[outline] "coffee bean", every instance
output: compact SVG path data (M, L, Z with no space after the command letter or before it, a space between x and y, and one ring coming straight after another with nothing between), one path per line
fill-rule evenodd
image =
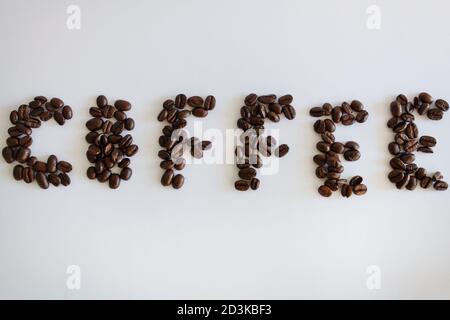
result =
M346 184L345 184L341 186L341 195L344 197L349 198L352 194L353 193L352 188L350 185Z
M105 107L108 103L108 102L107 98L103 95L99 95L96 100L96 103L99 108L101 108Z
M429 147L433 147L435 146L437 142L435 138L431 136L421 136L419 140L419 143L424 146Z
M16 165L13 170L13 175L15 180L20 181L18 180L22 180L23 176L23 170L25 168L21 165Z
M73 117L73 112L71 108L72 107L65 105L67 106L64 106L62 110L62 114L64 118L64 119L69 120Z
M62 108L64 106L64 102L61 99L57 98L53 98L50 100L51 106L55 108L55 110Z
M349 150L345 152L344 153L344 158L348 161L357 161L360 157L360 152L357 150Z
M433 186L435 190L440 191L444 191L448 189L448 184L446 182L442 181L438 180L440 181L436 181Z
M109 187L112 189L117 189L120 185L121 179L119 175L114 173L109 176Z
M45 174L41 172L37 172L36 175L36 180L39 186L43 189L48 189L49 185L49 183Z
M48 182L54 186L57 187L61 184L61 180L59 176L57 174L51 173L53 174L49 174L47 180L48 178Z
M59 175L58 175L60 179L61 183L61 185L66 186L70 185L71 181L70 177L65 173L59 173Z
M178 94L175 99L175 107L179 109L183 109L186 106L187 98L184 94Z
M15 161L12 148L8 147L4 147L2 150L2 155L5 160L7 163L11 163Z
M363 182L363 178L360 176L355 176L351 178L349 182L349 185L355 187L353 186L359 185Z
M57 164L57 169L62 172L67 173L72 171L72 165L69 163L65 161L59 161Z
M332 191L331 188L325 185L323 185L318 188L318 190L319 194L324 197L330 197L332 195Z
M282 107L282 111L287 120L292 120L296 117L296 113L295 108L291 105L285 105Z
M169 186L172 182L172 178L173 180L174 173L172 169L168 169L170 170L166 170L161 179L161 184L164 186Z
M420 186L425 189L427 189L431 187L433 183L432 179L429 177L424 177L420 182Z
M114 106L117 110L122 111L127 111L131 110L131 106L130 102L129 102L125 100L116 100ZM116 179L115 177L114 179Z
M415 189L417 185L417 180L415 176L410 176L407 184L406 185L406 189L411 191L415 190Z
M281 144L276 148L274 153L275 155L275 156L280 158L285 156L289 151L289 146L286 144Z
M424 103L428 103L428 104L432 103L433 100L431 95L425 92L423 92L419 94L419 100Z
M400 117L402 113L402 108L401 104L397 101L392 101L390 106L391 114L395 117Z
M244 101L246 106L254 106L256 104L258 97L256 94L252 93L253 94L250 94L246 97Z
M443 111L441 109L435 108L433 109L429 109L427 112L427 117L432 120L441 120L443 117Z
M449 106L448 102L442 99L437 99L435 102L435 106L439 109L443 111L444 111L444 112L449 110Z
M122 169L120 173L120 177L121 179L126 181L130 179L132 175L132 169L128 167L126 167Z
M190 106L194 108L201 108L203 107L204 99L198 96L193 96L189 98L188 97L187 104Z
M239 191L247 191L249 189L250 185L250 183L248 181L244 180L239 180L235 182L235 189Z
M210 95L206 97L204 105L205 109L209 110L213 110L214 109L216 104L216 100L214 96Z
M256 176L256 170L253 168L244 168L239 170L239 177L244 180L250 180Z
M195 107L192 111L192 115L196 116L194 117L198 117L202 118L207 116L208 115L208 111L205 109L201 107Z
M257 99L260 103L268 105L275 102L276 100L276 95L270 94L271 95L267 95L259 96Z
M367 121L369 116L368 112L364 110L360 112L356 115L356 121L359 123L363 123Z
M19 162L20 163L25 163L28 159L30 155L31 151L29 148L20 147L16 157L15 156L15 160Z
M366 185L362 184L358 184L353 186L353 193L358 196L366 194L367 190L367 189Z
M282 95L284 96L279 97L278 102L279 104L284 105L289 105L293 102L293 98L292 95L288 94L286 95Z
M184 182L184 176L180 174L178 174L174 176L172 180L172 185L174 189L179 189L183 186Z
M86 122L86 128L87 126L88 130L93 131L99 130L102 126L103 125L103 121L99 118L93 118Z
M320 117L324 116L324 112L325 113L323 108L321 107L314 107L310 109L310 115L314 117Z

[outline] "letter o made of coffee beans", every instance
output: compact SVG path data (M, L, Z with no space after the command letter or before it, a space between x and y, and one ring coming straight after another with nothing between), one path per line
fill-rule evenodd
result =
M8 130L8 137L6 141L6 147L3 148L2 153L3 157L7 163L19 162L14 166L13 175L15 180L30 183L36 181L39 186L43 189L48 189L51 184L56 187L61 186L68 186L71 181L68 174L72 169L72 165L66 161L59 161L55 155L50 155L46 161L39 160L31 154L31 146L33 142L32 135L32 131L40 127L43 122L53 119L61 126L64 125L66 120L70 120L73 115L71 107L67 105L60 98L53 98L49 100L43 96L37 96L30 103L20 105L17 110L13 110L10 114L10 121L12 125Z

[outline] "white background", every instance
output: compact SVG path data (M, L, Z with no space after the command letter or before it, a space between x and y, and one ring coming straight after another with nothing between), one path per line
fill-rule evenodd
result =
M393 134L386 127L389 101L401 92L411 96L425 89L437 98L450 99L450 26L448 1L246 1L238 0L216 1L32 1L0 0L0 137L3 142L7 136L9 111L37 95L58 96L74 108L74 118L62 128L49 121L33 133L33 154L44 159L52 152L74 164L71 187L45 190L12 179L12 166L0 160L0 298L282 298L450 298L450 232L449 191L442 193L418 189L414 192L398 191L385 178L389 169L387 146ZM232 187L238 173L233 165L195 165L185 168L186 184L180 191L161 187L157 139L163 126L155 119L164 100L181 92L191 95L216 95L217 107L203 123L204 128L234 128L244 96L249 93L293 94L298 118L271 126L281 129L281 140L291 146L291 152L281 160L279 174L263 177L260 191L239 193ZM327 102L337 103L357 98L363 101L370 113L369 122L349 128L338 127L337 137L342 140L353 139L361 143L362 159L345 165L345 175L362 174L370 191L363 197L321 199L316 190L320 182L314 175L313 154L318 137L313 131L309 108ZM141 151L132 159L133 177L116 191L86 178L85 122L89 117L88 110L98 94L127 99L134 105L129 114L137 120L133 136ZM450 114L446 114L442 122L417 120L421 133L438 137L434 155L419 155L417 162L432 171L439 169L450 178ZM67 30L67 5L76 3L81 9L81 30ZM81 290L71 291L66 288L67 266L78 265L81 269ZM366 9L374 3L381 9L381 30L368 30ZM378 265L381 271L381 290L367 290L367 266Z

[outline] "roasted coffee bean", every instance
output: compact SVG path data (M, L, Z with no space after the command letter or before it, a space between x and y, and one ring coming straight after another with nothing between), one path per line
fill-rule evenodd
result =
M23 170L25 168L21 165L16 165L13 170L13 175L15 180L20 181L18 180L22 180L23 176Z
M127 111L131 110L131 105L128 101L124 100L116 100L114 106L117 110L122 111Z
M17 111L15 110L10 113L10 122L13 124L17 124L19 120L19 116Z
M180 174L178 174L173 177L172 182L171 182L174 189L179 189L183 186L184 182L184 176Z
M296 117L296 113L295 108L291 105L285 105L282 107L282 111L287 120L291 120L295 118Z
M62 172L67 173L72 171L72 165L69 163L65 161L59 161L57 164L57 169Z
M267 95L259 96L257 99L260 103L268 105L275 102L276 100L276 95L270 94L271 95Z
M435 138L431 136L421 136L419 140L419 143L424 146L429 147L433 147L435 146L437 142Z
M175 106L175 101L171 99L167 99L169 100L165 100L163 104L163 108L167 110L170 110L174 108Z
M353 187L353 193L358 196L359 196L363 195L367 193L367 186L363 184L358 184L354 186Z
M164 160L168 160L172 157L171 156L170 152L169 152L165 150L160 150L158 153L158 157Z
M394 169L405 169L405 163L403 161L398 158L392 158L390 161L390 166Z
M120 173L120 177L121 179L126 181L130 179L132 175L132 169L128 167L126 167L122 169Z
M446 182L442 181L436 181L433 185L434 189L438 191L444 191L448 189L448 184Z
M338 181L342 180L341 179L337 180L333 179L328 179L326 180L325 181L325 186L327 186L331 191L335 191L339 190L340 184Z
M13 137L8 137L6 141L7 146L10 147L14 147L19 146L19 140L20 142L19 138Z
M325 185L323 185L318 188L318 190L319 194L324 197L330 197L332 195L332 191L331 188Z
M408 100L406 96L403 94L401 94L397 96L396 100L400 105L405 106L408 104Z
M31 151L29 148L21 147L18 152L16 158L15 156L15 160L19 162L20 163L25 163L28 159L30 155ZM6 160L6 157L5 158Z
M129 157L134 156L138 151L138 146L136 145L131 145L127 148L126 149L125 154Z
M33 166L33 168L35 171L44 173L47 172L47 163L42 161L36 161Z
M54 186L57 187L61 184L61 180L59 176L56 174L52 173L48 175L48 182Z
M425 168L421 167L420 169L419 167L415 174L416 178L420 180L421 180L427 176L427 173Z
M416 188L417 184L417 180L415 176L410 176L407 184L406 185L406 189L412 191Z
M124 168L129 166L131 161L130 160L129 158L124 158L118 163L118 167L120 168Z
M316 144L316 146L317 150L323 153L326 153L330 151L330 145L322 141L321 141Z
M62 108L64 106L64 102L61 99L57 98L53 98L50 100L51 106L55 108L55 110Z
M108 101L106 97L103 95L99 95L96 100L96 103L99 108L102 108L106 106L107 104L108 106Z
M340 120L343 125L348 126L354 124L355 120L355 116L354 116L351 114L343 114Z
M289 151L289 146L286 144L281 144L276 148L274 153L275 155L275 156L280 158L285 156Z
M431 95L425 92L423 92L419 94L419 100L424 103L428 103L428 104L432 103L433 100Z
M356 115L356 121L359 123L363 123L367 121L369 116L368 112L364 110L360 112Z
M435 108L433 109L429 109L427 112L427 117L432 120L441 120L443 117L443 111L441 109Z
M244 180L239 180L235 182L235 189L239 191L247 191L249 189L250 185L250 183L248 181Z
M338 123L339 123L342 116L342 108L339 106L337 106L332 109L332 113L331 114L333 122Z
M420 182L420 186L425 189L427 189L431 187L433 183L432 179L429 177L424 177Z
M37 172L36 175L36 180L39 186L43 189L48 189L49 185L49 183L45 174L41 172Z
M174 174L173 170L171 169L167 170L166 170L161 179L161 184L164 186L169 186L172 182Z
M420 115L422 115L428 112L429 108L429 104L427 103L423 103L423 105L422 103L418 109L419 116Z
M409 140L409 141L405 143L404 148L405 151L408 152L414 152L416 151L418 147L418 143L417 140Z
M71 108L72 107L65 105L67 106L64 106L62 110L62 114L64 118L64 119L69 120L73 117L73 112Z
M187 104L190 106L194 108L199 108L203 107L203 105L204 101L202 97L197 96L193 96L189 98L188 97Z
M390 106L391 114L395 117L400 117L402 113L402 108L401 104L397 101L392 101Z
M331 115L333 108L333 107L330 103L326 103L322 105L322 109L324 110L324 115L329 116Z
M92 167L92 166L87 169L87 177L90 179L95 179L97 175L97 172L96 167Z
M201 107L195 107L192 111L192 115L196 116L194 117L198 117L202 118L207 116L208 115L208 111L205 109Z
M325 112L323 108L321 107L314 107L310 109L310 115L314 117L320 117L324 116Z
M120 135L124 130L125 129L125 125L123 121L117 121L112 125L111 130L111 132L116 135Z
M23 170L23 174L22 172L24 182L26 183L30 183L34 181L35 179L35 172L29 167L25 167Z
M58 175L60 179L61 183L61 185L66 186L70 185L71 181L70 176L65 173L59 173L59 175Z
M352 188L351 186L347 184L343 184L341 187L341 195L344 197L349 198L352 194L353 193Z
M120 185L121 179L119 175L114 173L110 175L109 180L109 187L112 189L117 189Z
M331 150L336 153L341 154L345 151L345 147L343 143L339 142L332 142L330 149ZM324 143L328 144L330 143L326 142Z
M286 95L282 95L284 96L279 97L278 102L279 104L284 105L288 105L292 103L293 99L292 95L288 94Z
M253 168L244 168L239 170L239 177L242 179L246 180L250 180L256 176L256 170Z
M58 161L56 156L54 155L50 155L47 161L47 172L51 173L55 173L57 170L57 165Z
M181 158L177 158L174 162L175 163L174 168L179 171L184 169L186 164L186 160L185 159L180 157Z
M214 109L216 104L216 100L214 96L210 95L206 97L204 105L205 109L209 110L213 110Z
M88 130L93 131L100 130L98 129L102 128L103 122L100 118L93 118L86 122L86 126Z
M415 155L411 153L405 153L401 155L400 154L400 158L404 163L409 164L414 162L415 160Z
M437 99L435 102L435 106L439 109L443 111L447 111L449 110L449 106L448 102L442 99Z
M246 106L254 106L256 104L258 97L256 94L252 93L253 94L250 94L246 97L244 101Z
M351 178L349 182L349 185L352 186L360 185L363 181L363 178L360 176L355 176Z
M175 99L175 107L179 109L183 109L186 106L187 98L184 94L178 94Z
M438 171L434 173L432 177L433 181L442 180L443 178L443 174L442 176L441 172Z
M134 128L134 124L135 126L133 118L127 118L127 120L126 118L124 122L125 124L125 129L129 131L133 130Z
M348 161L357 161L360 157L360 152L357 150L349 150L344 152L344 158Z
M65 119L62 113L58 111L55 111L53 115L53 117L58 124L62 126L63 124L64 126L65 120Z
M106 105L102 110L102 116L108 119L112 118L117 111L116 107L110 105Z
M256 190L258 189L260 184L260 180L257 178L252 178L252 180L250 182L250 187L252 190Z

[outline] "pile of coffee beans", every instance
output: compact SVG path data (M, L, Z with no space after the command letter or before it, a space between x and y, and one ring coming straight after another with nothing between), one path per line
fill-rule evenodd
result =
M244 100L245 105L241 107L240 112L241 116L237 122L237 126L244 131L240 136L241 145L236 146L235 151L236 161L236 165L239 170L238 174L240 179L235 182L235 189L240 191L257 190L260 184L260 180L256 177L257 173L256 169L263 167L261 156L269 157L273 154L280 158L284 156L288 153L289 149L288 145L282 144L277 147L277 141L271 136L264 136L264 124L266 119L276 123L280 121L282 114L289 120L295 119L296 113L295 108L291 105L293 100L292 95L285 95L278 98L273 94L259 96L251 92Z
M160 166L164 171L161 180L161 185L166 186L171 185L174 189L179 189L183 186L185 178L182 174L175 174L175 170L180 171L184 169L187 161L183 157L185 149L189 149L192 157L199 159L203 157L203 151L211 149L212 145L211 141L202 141L196 137L187 138L188 136L184 129L187 124L187 118L192 115L199 118L205 118L211 110L215 109L216 101L215 96L209 95L204 99L199 96L194 96L187 98L186 94L178 94L175 98L164 101L162 110L157 117L159 122L167 121L169 124L162 129L162 134L159 138L159 144L163 149L158 152L158 157L161 159Z
M124 134L125 130L130 131L134 129L135 123L132 118L127 117L126 112L131 110L131 103L125 100L116 100L114 105L109 105L107 98L103 95L99 95L96 100L96 107L89 108L89 113L93 118L87 121L86 126L90 132L86 136L86 141L90 144L86 154L88 161L94 165L87 169L87 175L89 179L96 179L100 182L109 182L109 188L116 189L120 186L121 180L129 180L132 175L132 170L130 167L130 157L134 156L138 151L138 146L133 143L133 137L129 134ZM120 169L119 173L113 173L112 169L116 166Z
M48 189L50 183L55 186L68 186L71 180L67 173L72 170L71 164L65 161L59 161L55 155L51 155L46 162L40 161L35 157L31 155L31 146L33 141L31 135L33 129L40 127L42 121L47 121L53 118L59 125L63 125L65 121L71 119L73 114L70 106L65 105L61 99L57 98L53 98L49 101L44 96L37 96L28 104L21 105L17 110L13 110L10 114L10 122L14 125L8 129L9 136L6 141L7 146L3 148L2 154L7 163L12 163L17 160L18 164L13 168L13 176L18 181L22 180L28 183L36 181L41 188Z
M433 148L437 142L435 138L431 136L419 136L418 126L414 123L415 119L414 112L417 112L420 116L426 114L429 119L434 120L439 120L443 118L443 113L449 110L449 105L445 100L439 99L433 102L432 96L426 92L422 92L411 101L403 94L398 95L396 99L390 103L390 109L392 117L387 123L387 126L394 131L394 141L388 145L389 152L394 156L390 161L390 165L392 169L388 176L389 180L396 185L398 189L414 190L419 185L423 188L427 189L433 186L435 190L442 191L448 189L448 184L444 181L441 173L439 172L429 175L424 167L419 167L414 163L415 159L415 152L433 153Z
M362 183L364 179L360 176L355 176L348 180L341 177L344 169L340 159L341 153L346 161L357 161L360 157L359 144L353 141L349 141L345 143L336 141L334 134L336 128L336 124L341 123L345 126L353 125L355 122L362 123L367 121L369 115L361 102L355 99L351 103L344 102L339 106L333 106L329 103L325 103L320 107L313 107L310 111L311 117L326 117L326 119L320 119L315 122L313 127L315 132L321 135L321 141L316 144L316 148L321 153L314 156L313 160L318 166L315 173L319 179L325 179L325 183L318 188L319 194L324 197L330 197L334 191L340 190L342 196L348 198L353 194L358 195L364 195L367 191L367 187Z

